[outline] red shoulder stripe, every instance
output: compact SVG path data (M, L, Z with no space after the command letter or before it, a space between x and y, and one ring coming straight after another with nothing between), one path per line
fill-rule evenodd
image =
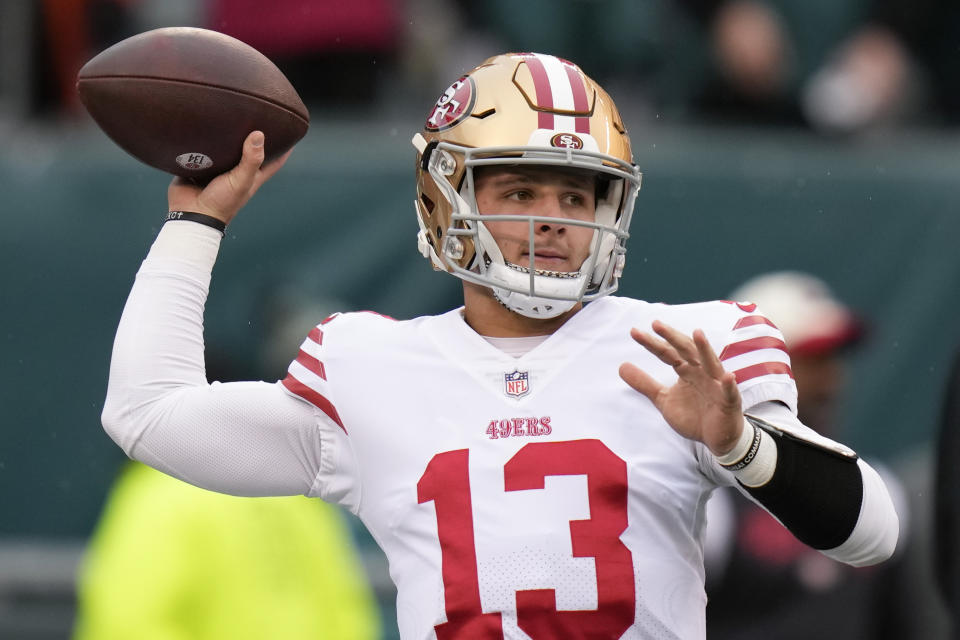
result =
M289 374L282 382L282 383L288 390L309 402L320 409L346 433L348 433L337 411L330 401L321 394L308 387Z
M734 326L734 330L759 324L765 324L770 326L776 328L775 324L765 317L760 315L754 315L750 316L746 316L740 319Z
M724 348L719 357L721 361L726 360L753 351L763 349L778 349L787 352L786 344L780 339L768 336L763 336L749 339L729 344Z
M308 354L302 350L300 350L295 361L302 365L307 369L317 375L326 381L325 369L323 363L316 358Z
M793 377L792 371L789 365L781 362L766 362L742 368L734 372L738 384L754 378L770 374L785 374Z
M323 333L318 326L312 329L309 333L307 337L314 342L320 345L324 344L323 343Z
M757 307L757 305L753 303L747 303L739 302L728 300L722 300L721 302L737 306L738 308L747 313L752 313Z

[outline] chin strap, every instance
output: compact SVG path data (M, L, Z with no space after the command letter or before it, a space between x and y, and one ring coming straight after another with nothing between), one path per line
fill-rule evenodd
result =
M581 272L552 274L538 270L533 275L534 284L532 288L534 295L521 290L530 288L530 268L506 262L502 264L493 262L487 265L486 274L492 282L490 287L498 301L509 309L523 316L538 319L547 319L556 317L572 309L581 300L586 276ZM509 288L496 284L502 284Z
M544 298L498 288L492 287L493 294L500 303L512 311L526 317L537 319L547 319L554 318L570 310L578 302L574 300L561 300Z

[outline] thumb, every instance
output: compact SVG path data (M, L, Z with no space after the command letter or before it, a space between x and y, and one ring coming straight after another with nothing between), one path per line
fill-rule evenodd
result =
M234 176L234 185L241 188L237 190L246 191L252 185L258 171L263 163L265 155L264 145L265 137L262 131L254 131L248 135L244 142L241 161L230 173Z
M264 160L264 134L258 130L248 135L243 144L242 156L239 164L226 173L214 179L197 197L198 211L210 214L228 223L251 196L255 188L258 171Z

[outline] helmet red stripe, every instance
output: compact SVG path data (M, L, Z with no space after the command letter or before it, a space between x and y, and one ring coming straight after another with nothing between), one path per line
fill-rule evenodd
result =
M563 66L570 84L574 100L574 109L578 112L584 112L589 109L589 105L587 91L581 76L571 65L564 63ZM575 121L576 133L590 134L590 124L589 117L578 116Z
M525 57L525 62L531 74L536 94L538 107L553 108L554 105L552 89L549 80L547 72L541 60L536 56ZM554 129L554 114L544 111L538 111L538 127L542 129Z

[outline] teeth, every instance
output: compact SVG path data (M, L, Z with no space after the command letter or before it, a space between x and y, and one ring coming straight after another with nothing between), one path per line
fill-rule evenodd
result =
M559 271L555 271L543 269L535 269L534 274L539 276L543 276L561 278L576 278L580 276L580 271L571 272ZM505 262L506 266L521 273L529 273L529 268L508 262Z

